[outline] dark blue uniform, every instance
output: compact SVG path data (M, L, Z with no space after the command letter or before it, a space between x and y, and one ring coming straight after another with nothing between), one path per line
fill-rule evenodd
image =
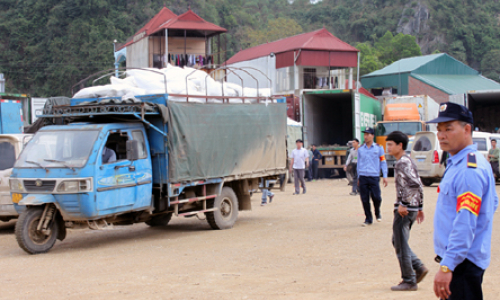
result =
M377 219L381 218L380 207L382 201L380 187L380 171L382 171L384 178L387 178L387 164L383 147L373 143L371 147L367 147L364 143L358 150L357 170L359 181L359 190L365 214L365 223L371 224L373 221L373 217L371 212L370 195L374 204L375 214Z

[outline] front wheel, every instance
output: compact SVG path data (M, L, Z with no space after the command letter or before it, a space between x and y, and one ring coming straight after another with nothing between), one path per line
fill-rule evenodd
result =
M36 230L44 210L44 207L28 207L19 217L15 227L15 233L18 244L23 250L30 254L38 254L48 252L54 245L58 235L59 225L57 221L51 221L46 231Z
M224 187L220 195L213 200L207 201L207 207L212 208L216 208L215 211L206 213L207 221L212 229L219 230L224 229L228 229L232 228L235 223L238 216L239 207L237 197L232 188L228 187Z

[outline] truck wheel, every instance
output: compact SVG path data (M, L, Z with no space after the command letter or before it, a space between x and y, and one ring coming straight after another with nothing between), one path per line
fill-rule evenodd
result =
M433 183L434 182L433 179L429 178L421 178L422 184L425 186L431 186Z
M172 213L168 213L166 214L158 215L153 217L149 220L145 222L148 225L152 227L165 226L167 226L170 221L172 217Z
M37 230L38 223L44 211L44 207L28 207L19 217L15 227L15 231L16 239L20 247L29 254L38 254L47 252L52 248L56 241L59 231L59 226L57 220L49 225L50 232L46 233Z
M216 208L216 211L206 213L207 221L213 230L219 230L228 229L232 228L237 219L239 210L237 197L232 188L228 187L224 187L220 195L213 200L207 201L207 208Z

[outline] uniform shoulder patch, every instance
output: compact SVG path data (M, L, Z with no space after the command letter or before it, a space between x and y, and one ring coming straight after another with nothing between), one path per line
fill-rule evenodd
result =
M472 152L468 154L467 159L467 167L470 168L477 168L477 158L475 153Z

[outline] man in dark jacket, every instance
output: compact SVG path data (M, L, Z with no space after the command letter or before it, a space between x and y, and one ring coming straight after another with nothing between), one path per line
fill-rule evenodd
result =
M322 156L319 150L317 150L316 145L313 144L312 146L313 158L312 165L313 179L318 179L318 173L319 163L322 158Z

